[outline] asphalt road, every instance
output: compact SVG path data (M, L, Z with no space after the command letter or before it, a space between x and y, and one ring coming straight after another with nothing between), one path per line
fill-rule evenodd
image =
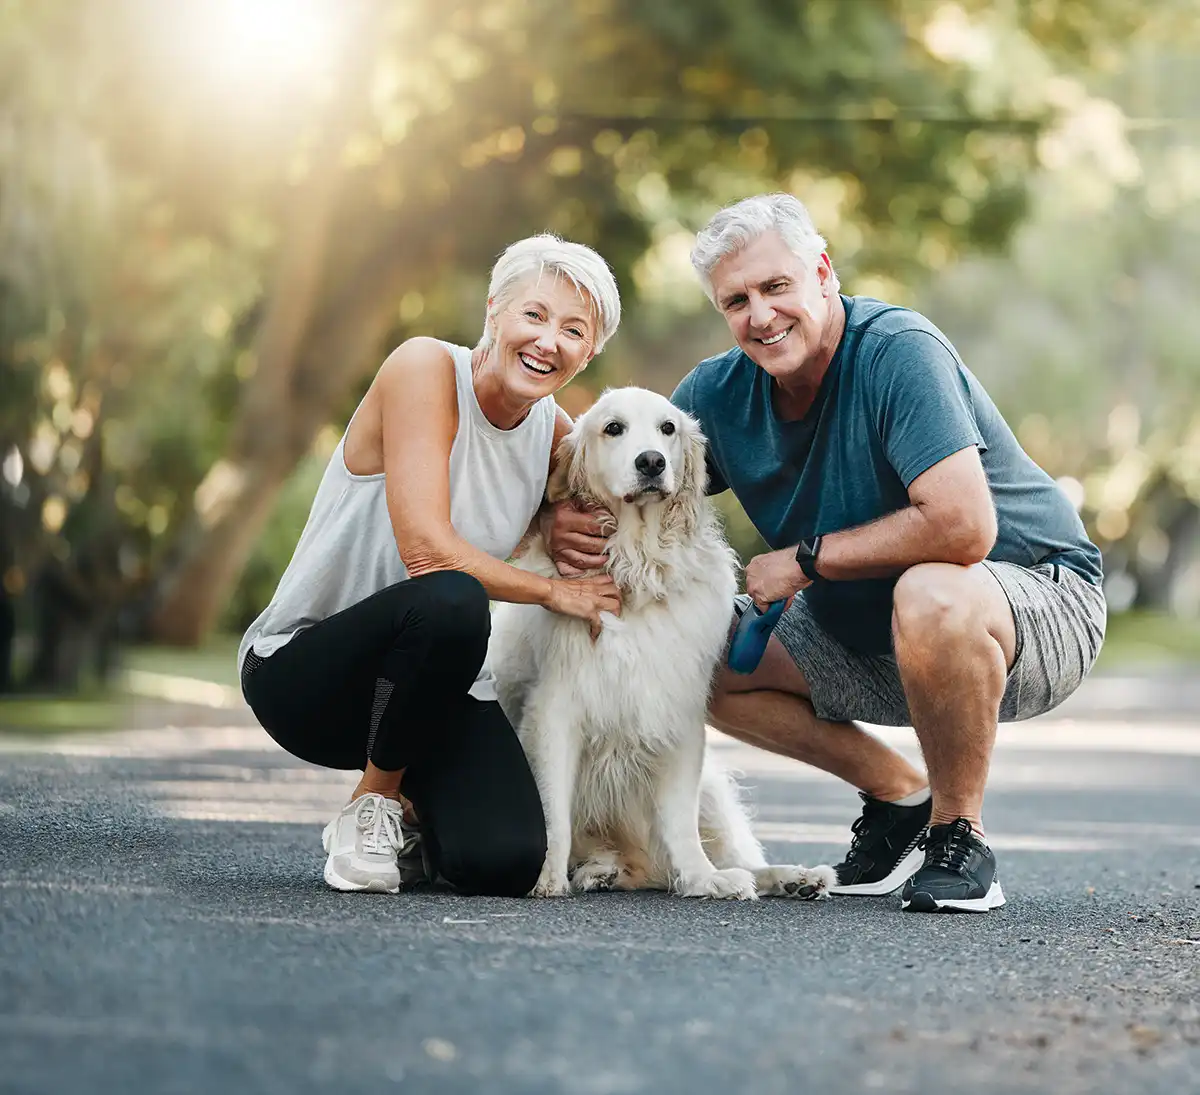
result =
M341 895L324 889L318 831L353 781L288 759L237 710L206 712L186 728L25 742L0 735L0 1091L29 1093L456 1092L536 1093L793 1092L1194 1092L1200 1081L1200 722L1180 716L1043 721L1003 729L986 814L1010 903L986 917L902 914L897 897L731 904L638 893L545 901L469 899L439 894ZM835 781L718 739L751 784L761 834L780 861L829 862L844 849L858 800ZM910 749L908 731L889 734Z

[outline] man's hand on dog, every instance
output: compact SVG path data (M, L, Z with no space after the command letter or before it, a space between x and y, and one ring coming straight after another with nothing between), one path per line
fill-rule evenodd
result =
M746 591L760 609L765 610L770 604L780 600L790 601L793 595L811 584L811 580L806 576L796 560L794 547L759 555L750 560L745 569Z
M598 507L580 510L570 499L553 504L540 515L541 529L548 553L562 577L577 577L585 572L602 568L608 559L605 553L607 541L599 519L607 513Z

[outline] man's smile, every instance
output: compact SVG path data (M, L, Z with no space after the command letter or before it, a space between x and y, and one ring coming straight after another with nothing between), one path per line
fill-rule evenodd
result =
M766 346L774 345L782 341L791 331L793 327L789 327L770 336L759 337L755 340Z

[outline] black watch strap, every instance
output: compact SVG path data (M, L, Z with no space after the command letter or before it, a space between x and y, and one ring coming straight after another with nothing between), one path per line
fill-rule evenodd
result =
M823 537L819 535L807 539L801 540L797 548L795 558L803 573L812 581L816 581L820 577L817 571L817 559Z

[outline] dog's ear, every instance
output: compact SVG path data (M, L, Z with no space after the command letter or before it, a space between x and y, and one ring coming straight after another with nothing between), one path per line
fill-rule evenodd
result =
M667 509L664 524L670 532L676 530L686 535L693 533L700 523L707 482L706 452L707 442L697 421L689 415L682 413L680 430L683 447L683 463L679 486Z
M562 438L556 451L555 466L548 479L546 489L547 500L552 504L565 499L581 497L584 493L586 485L580 427L578 421L569 433Z

